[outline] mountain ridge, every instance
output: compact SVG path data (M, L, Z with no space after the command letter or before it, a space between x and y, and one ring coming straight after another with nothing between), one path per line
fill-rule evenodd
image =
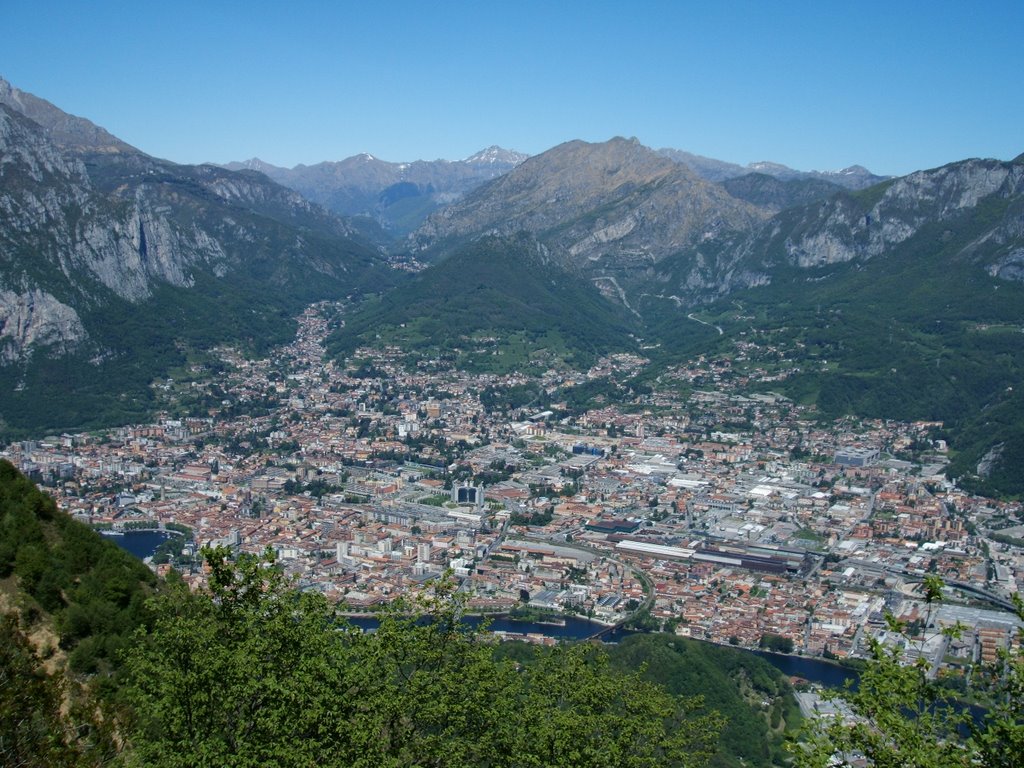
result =
M424 160L389 162L364 152L341 160L298 165L288 168L268 163L258 158L221 164L231 170L256 170L341 215L370 217L399 239L420 228L429 216L459 202L481 185L511 171L528 159L528 155L493 145L462 160ZM769 176L780 183L770 201L765 201L763 189L756 197L733 196L775 212L788 206L844 189L860 189L889 177L875 175L858 164L838 171L801 171L768 161L743 166L700 156L685 151L665 148L655 152L694 172L701 178L729 188L728 182L757 175ZM758 182L747 180L747 187ZM574 140L558 146L573 145Z
M747 229L767 217L767 212L729 194L724 188L706 181L687 168L661 156L632 139L618 137L602 143L566 142L526 161L512 171L476 189L462 201L429 217L409 239L414 251L428 253L479 233L512 234L523 229L544 242L569 270L585 276L610 280L631 279L665 256L689 244L709 238L718 232Z
M663 148L656 152L690 168L709 181L720 182L754 173L761 173L783 181L802 179L815 179L829 182L850 190L863 189L892 177L876 175L858 163L836 171L801 171L773 161L752 162L745 165L714 159L677 149Z
M0 103L5 104L42 126L48 137L58 145L70 149L99 151L104 152L140 152L87 119L66 113L51 103L30 93L20 90L0 76Z
M0 391L6 392L0 412L0 432L39 423L66 428L113 416L108 409L123 396L140 405L115 413L140 415L151 398L149 380L182 355L181 347L231 339L269 345L288 333L290 318L312 300L340 297L364 289L367 278L383 287L391 278L380 253L361 239L350 225L263 176L252 172L237 173L209 166L181 166L154 158L114 140L86 120L63 114L53 106L8 87L0 106L0 253ZM16 110L27 104L46 126Z

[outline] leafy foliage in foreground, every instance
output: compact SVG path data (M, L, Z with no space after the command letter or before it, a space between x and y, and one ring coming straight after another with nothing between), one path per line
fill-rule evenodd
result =
M8 462L0 459L0 578L13 576L16 583L21 622L29 628L45 620L51 621L58 634L60 648L68 652L71 668L76 672L92 672L109 669L146 616L145 600L156 580L152 572L138 560L58 509L51 498L40 491Z
M800 723L801 717L789 684L781 673L764 660L746 652L668 634L633 634L606 650L611 668L626 674L639 674L643 679L662 687L672 695L686 699L700 698L706 708L722 716L721 733L709 766L738 766L762 767L786 764L789 756L784 753L784 734L794 732ZM504 642L496 650L497 658L514 660L528 667L547 657L547 650L526 643Z
M837 695L849 708L849 717L838 715L812 723L801 742L791 745L797 768L836 768L865 764L896 768L967 768L971 767L1010 768L1024 762L1024 633L1024 628L1017 631L1015 648L1003 652L995 665L988 670L997 690L997 702L980 721L973 718L970 711L956 702L951 691L932 678L930 664L922 656L909 664L900 645L886 647L876 640L870 640L871 658L861 673L859 687ZM942 595L942 580L932 575L923 584L930 615ZM893 634L908 640L907 628L888 615L889 627ZM1024 621L1024 602L1016 598L1018 616ZM954 637L962 628L948 627L942 632Z
M699 700L678 698L638 676L613 672L604 653L589 645L555 648L525 667L494 659L494 647L459 621L460 604L447 584L439 583L432 598L385 615L378 631L365 635L345 627L321 594L295 591L272 565L272 557L241 556L236 566L227 562L222 551L209 552L211 593L194 596L183 589L155 600L156 623L152 634L139 640L128 659L129 697L136 705L129 736L137 763L148 766L357 766L704 766L716 747L722 719L716 714L701 713Z
M663 686L672 694L685 697L700 695L707 707L721 714L725 719L717 752L710 763L715 766L737 765L756 766L780 765L786 762L783 734L796 728L801 720L789 683L777 670L761 658L731 649L665 634L630 636L608 651L613 667L623 670L641 670L644 678Z

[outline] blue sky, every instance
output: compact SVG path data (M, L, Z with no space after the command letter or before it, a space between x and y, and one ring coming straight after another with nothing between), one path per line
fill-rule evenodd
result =
M438 2L197 2L4 0L0 76L72 113L87 117L150 154L185 163L259 158L283 166L339 159L365 151L390 161L465 157L492 143L534 154L571 139L602 141L616 135L635 136L647 146L676 148L739 163L771 159L800 169L836 169L859 162L877 173L900 174L969 157L1013 158L1024 150L1024 1L818 2Z

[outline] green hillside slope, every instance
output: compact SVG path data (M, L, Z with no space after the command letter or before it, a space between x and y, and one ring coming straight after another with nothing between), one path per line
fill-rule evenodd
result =
M26 766L90 766L110 764L120 749L116 723L120 706L120 662L137 629L150 623L146 600L155 590L156 576L137 559L56 508L54 503L8 462L0 460L0 764Z
M676 696L701 696L706 706L724 715L726 719L717 754L711 765L726 766L740 765L753 766L781 765L786 762L783 746L783 734L797 727L801 719L790 685L779 671L763 660L748 653L668 635L633 635L609 651L613 666L630 671L643 670L644 677L663 686Z
M632 349L632 320L622 309L605 300L590 283L564 272L549 260L543 247L526 237L486 237L460 248L443 262L428 269L379 300L360 308L329 341L328 350L335 356L348 356L359 346L369 344L395 344L406 351L412 361L443 356L462 369L495 372L543 370L559 362L583 368L603 353Z

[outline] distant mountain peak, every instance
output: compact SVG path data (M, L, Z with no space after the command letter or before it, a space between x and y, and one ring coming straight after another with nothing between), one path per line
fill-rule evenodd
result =
M770 161L760 161L748 164L747 168L753 171L765 173L772 171L791 171L792 169L782 164Z
M256 157L254 157L240 163L241 166L250 170L263 171L273 168L274 166Z
M512 150L508 150L496 145L492 145L462 160L468 164L503 164L511 166L515 166L528 159L528 155Z

